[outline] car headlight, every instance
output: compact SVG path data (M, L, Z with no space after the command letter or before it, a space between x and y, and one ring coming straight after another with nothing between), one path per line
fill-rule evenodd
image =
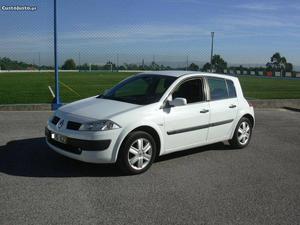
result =
M99 120L101 121L96 121L85 123L84 123L80 126L79 130L84 131L103 131L115 129L121 128L120 126L112 121L108 120Z

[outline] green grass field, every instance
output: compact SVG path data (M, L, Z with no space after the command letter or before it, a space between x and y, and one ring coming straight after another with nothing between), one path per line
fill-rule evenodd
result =
M47 86L51 86L54 91L54 73L0 73L0 104L31 103L50 103L53 98ZM69 102L98 94L114 85L121 80L134 73L112 72L92 72L70 73L65 72L60 74L61 88L61 94L62 102ZM262 99L300 99L300 80L290 80L278 79L262 78L246 76L241 76L240 79L245 96L249 98Z

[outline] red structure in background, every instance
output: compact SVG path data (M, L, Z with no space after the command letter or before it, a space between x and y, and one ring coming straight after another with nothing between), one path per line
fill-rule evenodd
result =
M272 71L267 71L266 74L266 76L271 77L272 77L273 74Z

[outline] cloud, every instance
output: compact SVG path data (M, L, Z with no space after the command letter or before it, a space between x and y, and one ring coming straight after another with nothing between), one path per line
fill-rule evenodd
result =
M280 9L278 8L280 7L276 4L272 3L267 4L265 3L261 3L255 2L257 3L248 3L237 5L234 7L247 10L260 11L272 11Z
M65 32L60 35L61 40L99 40L107 41L112 42L123 42L150 41L161 41L184 40L188 40L196 38L199 38L199 36L206 36L210 35L210 32L197 26L191 25L170 25L162 24L152 25L142 24L140 25L132 25L120 27L116 27L103 30L81 30L77 32Z
M282 18L270 16L254 16L232 15L229 14L215 19L213 23L205 25L199 25L195 24L191 25L181 24L140 24L121 26L116 26L104 29L100 27L98 29L86 30L79 29L67 32L63 31L58 33L58 44L63 47L82 46L116 46L137 43L182 43L192 41L206 40L210 39L210 33L213 29L219 38L240 38L258 36L282 35L289 36L299 36L300 32L295 32L300 25L286 21ZM12 37L0 37L0 50L8 50L14 46L18 48L27 49L31 48L35 50L47 46L52 46L53 38L51 33L46 33L37 35L33 33L16 34ZM286 31L288 27L291 31L284 34L277 30ZM272 31L264 32L265 28L273 28Z
M167 46L172 43L185 43L190 41L210 38L210 32L196 25L160 24L139 24L134 25L118 26L104 29L100 27L98 29L86 30L80 29L68 32L64 31L58 32L58 47L64 49L72 49L77 48L90 49L113 49L118 48L121 46L130 46L143 43L143 48L147 47L148 44L163 44ZM46 33L37 35L36 33L15 33L11 35L7 34L6 37L0 36L0 51L6 52L15 51L30 52L43 50L53 46L53 35L50 33Z
M300 4L298 3L295 3L287 5L292 9L296 10L300 10Z
M226 27L227 26L233 28L242 30L251 27L258 29L261 28L275 28L282 31L282 29L296 28L300 28L300 24L297 22L299 18L298 17L290 18L292 17L280 16L272 15L268 14L248 13L246 14L238 14L234 15L228 14L218 18L217 20L219 24L221 24Z
M194 4L203 4L203 1L199 0L164 0L165 2L172 3L185 4L189 3Z

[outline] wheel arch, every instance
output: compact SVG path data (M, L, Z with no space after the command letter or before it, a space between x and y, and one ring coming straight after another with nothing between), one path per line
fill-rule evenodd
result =
M255 123L254 117L250 114L248 113L246 114L244 114L241 118L245 117L246 118L250 120L252 127L254 127Z
M156 147L157 147L156 157L158 157L160 154L163 147L163 143L162 134L160 130L156 127L148 124L143 124L139 125L127 130L127 132L122 135L121 134L122 138L119 139L118 144L115 149L114 160L116 162L119 154L119 152L124 142L130 133L134 132L135 131L143 131L149 133L154 139L157 145Z
M142 126L140 126L131 131L130 133L136 131L143 131L148 133L154 138L155 142L158 145L156 146L157 148L156 156L157 158L160 154L161 148L161 140L159 135L156 130L153 127L146 125ZM126 138L122 141L124 142L124 141Z
M240 110L238 118L234 124L233 123L232 129L230 133L229 138L230 140L233 137L236 127L239 121L244 117L249 119L251 123L252 127L253 128L255 124L255 120L254 116L249 112L241 111Z

